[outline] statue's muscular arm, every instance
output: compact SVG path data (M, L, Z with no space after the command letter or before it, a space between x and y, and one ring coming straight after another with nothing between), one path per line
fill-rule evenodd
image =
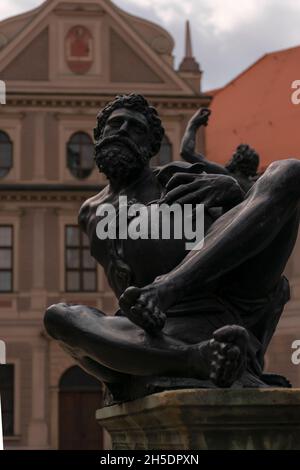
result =
M82 231L85 233L87 232L87 222L90 211L90 200L88 200L84 202L84 203L81 207L78 214L78 224Z
M79 211L78 216L78 224L82 231L87 234L90 239L91 237L92 233L90 233L93 229L93 225L92 223L96 216L96 212L99 205L104 202L107 192L107 188L104 188L101 192L90 198L85 201L82 205Z
M204 108L200 108L193 116L188 123L185 133L182 140L180 153L182 158L187 162L194 164L197 163L201 163L203 166L203 170L208 173L230 175L227 169L221 165L207 160L204 155L196 152L196 136L197 132L201 126L207 126L211 110Z

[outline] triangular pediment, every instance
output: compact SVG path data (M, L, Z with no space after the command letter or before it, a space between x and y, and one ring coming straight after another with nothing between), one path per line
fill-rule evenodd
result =
M49 78L48 56L49 44L49 37L48 28L46 28L34 38L28 46L21 50L21 51L9 64L1 73L1 79L6 80L48 80Z
M135 28L129 15L125 14L109 0L48 0L38 10L31 20L0 52L0 78L9 81L12 89L21 89L21 82L26 84L26 89L36 86L36 92L53 86L57 90L83 90L89 87L89 91L123 92L128 90L134 83L136 91L143 91L143 87L154 93L181 94L194 95L195 93L166 60L160 50L166 47L163 41L171 43L169 39L163 38L158 26L153 25L153 30L157 37L143 38ZM147 32L151 29L147 23ZM81 28L76 33L76 27Z
M113 83L134 83L138 82L145 83L164 83L163 78L159 76L159 74L154 71L152 67L148 65L138 53L138 52L131 47L117 32L112 29L110 33L110 63L111 79Z

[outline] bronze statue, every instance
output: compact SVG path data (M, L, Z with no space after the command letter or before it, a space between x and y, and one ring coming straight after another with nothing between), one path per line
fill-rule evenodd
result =
M182 141L181 150L181 155L184 160L190 163L202 163L204 172L210 173L225 174L234 177L238 182L240 186L246 193L253 185L258 178L259 156L256 151L246 144L241 144L237 147L235 152L230 160L225 166L209 161L201 154L195 151L196 141L196 133L201 126L207 126L211 112L212 111L206 108L200 108L190 120L188 124Z
M142 96L133 94L117 97L98 114L95 132L95 160L100 171L106 174L110 183L99 193L84 203L79 214L79 224L89 238L92 256L103 266L111 286L119 300L120 309L115 316L110 316L94 308L82 305L59 304L50 306L45 314L45 326L49 335L59 342L85 369L107 385L115 400L125 400L163 389L191 387L266 387L270 384L287 384L283 377L263 375L263 359L285 304L289 298L289 286L282 274L297 237L299 221L299 195L300 161L292 159L272 163L245 196L235 178L222 174L206 174L201 163L173 162L160 169L150 169L149 160L158 152L164 131L156 111ZM201 249L187 252L184 240L131 239L101 240L97 237L98 208L108 203L119 209L119 196L126 196L130 202L138 201L150 209L154 203L205 204L205 242Z

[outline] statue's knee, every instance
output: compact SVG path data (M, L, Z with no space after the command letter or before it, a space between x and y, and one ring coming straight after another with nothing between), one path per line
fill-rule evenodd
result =
M278 193L287 193L291 194L291 192L295 191L299 192L300 168L300 161L291 157L290 159L283 160L274 162L268 167L266 176L271 176L271 182L270 189L274 189Z
M48 307L45 314L44 319L44 323L47 333L51 336L55 338L57 334L60 327L64 324L66 320L66 316L68 309L68 305L63 303L55 304Z
M300 160L293 158L289 158L291 159L279 160L281 161L276 161L270 164L267 170L269 172L275 173L279 174L283 176L294 177L298 178L300 174Z
M297 185L298 186L299 185L300 175L300 161L296 159L289 159L287 160L286 161L286 167L285 171L287 172L288 177L292 179Z

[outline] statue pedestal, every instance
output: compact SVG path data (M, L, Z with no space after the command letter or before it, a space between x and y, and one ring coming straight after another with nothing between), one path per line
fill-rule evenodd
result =
M238 450L264 449L269 450L279 449L292 450L300 449L300 389L281 389L219 389L215 390L195 389L168 391L151 395L144 398L118 405L114 405L97 411L96 415L97 421L111 434L113 449L118 450L215 450L219 449Z

